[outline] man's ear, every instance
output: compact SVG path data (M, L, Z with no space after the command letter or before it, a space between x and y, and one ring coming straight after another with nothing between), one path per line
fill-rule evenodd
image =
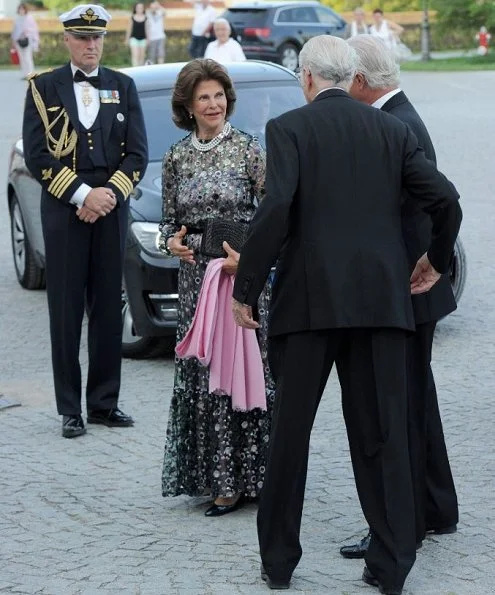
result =
M355 76L355 82L360 86L358 87L363 88L367 86L367 81L364 75L363 74L358 72Z

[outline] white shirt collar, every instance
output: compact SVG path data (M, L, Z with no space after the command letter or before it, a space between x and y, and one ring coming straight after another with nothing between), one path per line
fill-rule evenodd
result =
M313 99L313 100L317 98L316 97L324 92L331 90L340 90L346 92L344 93L348 93L346 90L337 86L333 86L335 87L328 87L323 89L317 93Z
M387 101L400 92L401 92L401 88L397 88L387 93L375 101L372 105L372 107L374 107L378 109L381 109L387 102Z
M83 72L81 69L76 66L71 62L70 64L73 76L77 72L75 71L80 70ZM98 75L99 67L98 67L90 73L89 74L83 73L87 76L96 76Z

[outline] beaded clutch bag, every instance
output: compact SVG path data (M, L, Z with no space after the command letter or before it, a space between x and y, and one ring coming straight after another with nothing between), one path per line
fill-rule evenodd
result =
M200 252L204 255L216 258L225 258L227 255L222 245L225 240L235 251L240 252L246 240L249 224L245 223L219 219L205 220L205 223L200 248Z

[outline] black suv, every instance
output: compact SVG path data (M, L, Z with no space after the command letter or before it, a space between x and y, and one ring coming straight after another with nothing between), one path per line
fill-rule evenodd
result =
M284 2L249 2L237 3L224 12L222 16L228 20L232 28L232 35L241 44L247 59L259 59L278 63L293 71L297 69L299 52L306 41L312 37L323 34L328 34L343 37L347 25L345 20L331 9L314 1L306 1L300 2L292 1Z

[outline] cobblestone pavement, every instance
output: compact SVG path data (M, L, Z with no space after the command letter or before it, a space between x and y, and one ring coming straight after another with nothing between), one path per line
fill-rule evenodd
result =
M57 594L259 595L268 591L259 578L254 504L222 519L205 519L206 501L185 498L163 499L160 493L161 460L174 365L170 359L124 362L121 404L138 420L134 429L112 429L90 426L87 436L74 440L62 440L52 394L47 312L44 292L27 292L17 285L10 252L9 224L5 196L5 178L10 144L19 132L24 86L13 71L0 73L2 112L0 126L0 393L23 404L0 412L0 592ZM457 535L428 537L406 584L406 595L473 595L493 593L495 574L493 491L495 480L493 414L495 351L495 310L492 303L495 292L493 162L495 72L451 74L406 74L402 84L429 126L437 148L440 167L455 180L461 192L465 218L462 233L469 264L468 283L458 311L440 324L435 346L435 368L447 440L459 494L461 519ZM350 538L361 536L365 526L355 494L336 382L333 378L326 389L314 431L302 532L304 555L293 579L292 590L310 594L361 594L378 592L360 581L363 562L342 560L337 549Z

